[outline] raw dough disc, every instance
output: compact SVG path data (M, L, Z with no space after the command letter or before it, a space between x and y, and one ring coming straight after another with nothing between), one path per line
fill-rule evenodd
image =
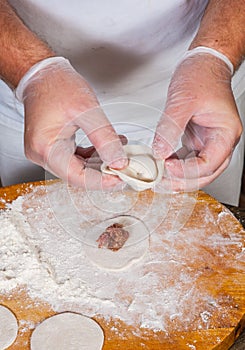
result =
M130 266L143 258L149 247L149 230L143 222L135 217L124 215L109 219L104 221L92 227L87 233L84 240L85 245L84 246L85 252L91 261L99 267L111 270L123 269ZM98 248L98 242L96 242L99 237L105 230L108 227L116 223L122 224L124 229L129 232L129 237L121 249L115 251L105 248Z
M7 348L15 341L18 331L18 325L17 320L14 314L6 307L2 305L0 305L0 350L3 350Z
M103 332L99 325L92 319L82 315L70 312L65 312L48 318L36 327L31 336L31 350L52 350L56 349L63 350L98 350L102 349L104 338Z
M101 171L108 174L117 175L130 186L137 191L142 191L153 187L160 182L163 176L164 170L164 161L154 159L151 148L147 146L143 145L127 145L123 147L125 151L129 160L129 164L126 168L121 170L113 169L107 166L104 162L101 167Z

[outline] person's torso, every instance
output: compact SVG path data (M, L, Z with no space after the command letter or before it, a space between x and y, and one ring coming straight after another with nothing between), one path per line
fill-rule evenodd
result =
M200 0L124 0L119 2L110 0L101 1L97 0L22 0L11 0L10 3L14 6L24 22L42 38L50 44L57 54L67 57L75 67L91 84L102 102L115 101L133 101L138 103L145 102L158 108L163 103L164 89L166 91L165 80L167 84L176 63L188 46L198 26L202 14L208 1Z
M9 0L25 23L52 47L58 55L66 56L78 71L87 79L96 92L101 104L110 103L127 102L128 107L121 114L118 107L116 113L110 112L113 108L109 108L109 117L113 123L124 120L132 120L132 114L135 122L145 125L155 125L165 102L168 86L171 76L178 61L188 47L197 29L208 0L125 0L118 2L110 0L21 0ZM11 99L10 93L2 81L0 87L1 96L0 101L4 101L5 95ZM244 89L242 79L243 75L238 75L235 88L238 92ZM159 109L159 113L152 117L149 108L145 108L144 114L142 105L148 106Z

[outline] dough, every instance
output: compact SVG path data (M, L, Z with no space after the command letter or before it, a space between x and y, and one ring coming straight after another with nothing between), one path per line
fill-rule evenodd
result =
M104 338L103 332L99 325L92 319L82 315L70 312L65 312L48 318L36 327L31 336L31 350L55 350L53 349L62 350L98 350L102 349Z
M105 173L119 176L120 178L137 191L142 191L153 187L162 179L164 171L164 161L154 159L151 148L143 145L127 145L123 147L129 159L129 164L125 169L119 170L109 168L104 162L101 167L101 171Z
M7 348L15 341L18 331L18 325L17 320L15 316L8 308L3 306L4 305L0 305L0 350L3 350Z
M143 258L149 247L149 232L145 224L140 220L132 216L123 215L110 219L106 220L101 223L96 225L89 230L84 240L84 245L85 253L91 261L99 267L111 270L123 269L130 266ZM97 240L107 227L116 223L123 225L124 229L129 232L129 237L124 245L119 250L115 251L105 248L99 248Z

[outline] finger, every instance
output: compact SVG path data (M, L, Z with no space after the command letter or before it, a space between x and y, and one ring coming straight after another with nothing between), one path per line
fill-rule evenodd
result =
M85 162L85 167L88 168L94 169L98 171L100 171L102 163L101 159L98 157L92 157L88 159Z
M121 142L119 136L118 136L101 108L97 108L92 110L84 112L76 121L77 125L84 130L90 141L94 146L99 154L100 158L108 165L111 167L119 169L123 168L127 165L128 161Z
M70 185L82 188L86 190L108 190L112 189L116 186L121 185L122 181L118 177L111 175L105 175L100 172L90 168L85 168L83 162L79 159L76 156L72 155L68 167L61 172L60 173L60 177Z
M206 127L200 127L199 125L193 124L191 121L186 128L183 135L181 139L182 143L189 151L193 151L193 150L197 151L201 151L204 147L204 141L206 138L206 134L212 130Z
M164 177L162 180L154 189L155 192L163 193L182 192L189 192L198 190L204 187L209 184L217 178L227 167L229 164L230 160L229 158L225 160L225 161L213 174L205 177L199 178L190 178L192 179L184 178Z
M92 157L98 157L98 154L94 146L85 147L77 146L75 154L85 159ZM119 135L119 137L121 141L122 145L126 145L128 141L126 136L122 135Z
M152 147L154 156L157 158L165 159L175 152L180 141L184 129L186 124L185 120L186 118L181 119L177 120L169 116L168 111L163 114L163 115L158 124L155 134Z
M77 158L82 160L84 163L85 168L89 168L94 169L100 171L101 169L101 167L102 163L100 158L98 157L93 157L85 159L79 155L76 154L76 156Z
M71 185L76 186L88 190L108 190L112 189L116 186L120 185L122 182L118 177L111 175L102 174L101 172L90 168L85 168L81 169L80 162L79 163L74 155L71 160L68 168L66 181Z
M168 158L168 160L171 159L185 159L189 157L190 157L190 155L194 156L198 154L198 152L194 151L190 151L186 146L182 146L182 147L177 150L177 151L172 154L170 158ZM167 162L167 160L164 161Z
M86 169L84 160L80 156L76 156L73 152L74 152L74 147L73 140L70 140L70 144L67 140L58 140L53 146L49 154L47 163L45 165L45 169L49 171L69 184L74 186L78 186L84 189L93 190L109 189L118 185L122 182L118 177L110 175L104 176L101 172L91 169Z
M233 150L234 145L229 139L227 135L226 139L220 131L218 132L212 132L212 136L209 137L203 149L199 152L197 156L192 156L193 152L188 155L185 159L174 159L170 158L165 161L165 166L170 176L180 178L189 178L206 177L211 175L216 172L225 161L226 159L230 157Z

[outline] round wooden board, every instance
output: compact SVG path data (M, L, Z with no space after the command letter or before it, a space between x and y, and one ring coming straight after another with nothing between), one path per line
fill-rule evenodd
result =
M218 292L224 301L223 306L223 313L224 317L217 317L210 325L208 329L197 329L185 331L174 331L170 334L150 330L141 337L135 335L134 328L118 320L107 321L102 317L95 317L95 320L100 324L104 331L105 339L103 350L120 350L157 349L180 350L185 349L208 350L228 350L245 327L245 267L243 272L235 264L230 267L230 271L226 271L226 275L223 282L219 287ZM16 316L19 322L19 332L16 340L14 344L7 349L11 350L24 350L30 348L30 336L33 329L37 324L55 313L50 306L42 300L33 300L29 297L24 285L6 294L0 292L0 303L8 307ZM197 201L193 212L188 222L188 225L198 224L206 206L216 216L224 210L223 206L211 197L200 191L197 194ZM46 184L39 182L37 183L17 185L5 188L0 188L0 209L6 209L6 203L10 203L19 196L32 191L36 186ZM231 225L233 226L233 232L242 239L244 248L245 244L245 234L243 228L230 212L226 216L227 224L222 225L222 231ZM151 200L152 192L146 191L139 195L139 201ZM209 271L210 291L212 293L212 286L215 281L215 271ZM113 330L116 324L117 334L123 334L123 337L118 337ZM200 278L200 284L204 283ZM217 298L217 289L215 291L216 296Z

